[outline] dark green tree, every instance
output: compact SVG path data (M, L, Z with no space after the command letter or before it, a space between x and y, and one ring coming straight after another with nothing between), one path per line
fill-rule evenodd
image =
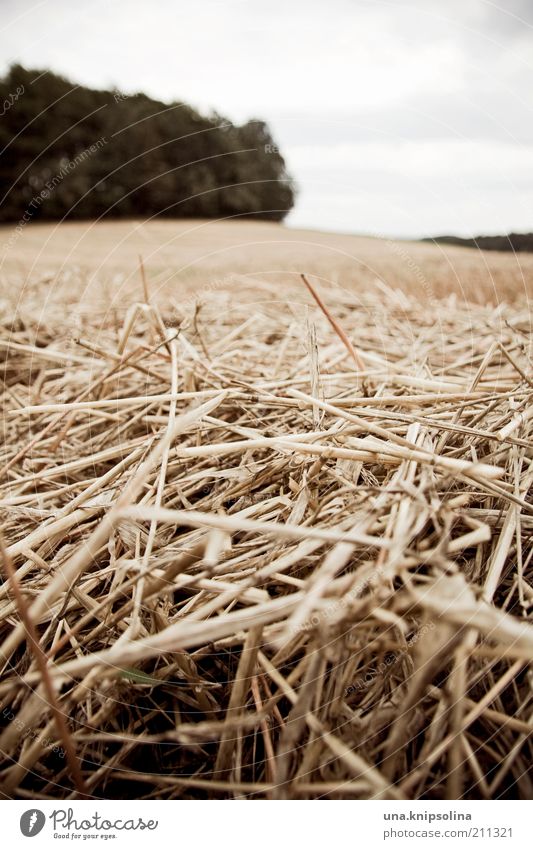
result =
M79 86L58 75L14 65L0 82L0 221L76 218L151 216L200 217L253 216L277 221L282 220L294 204L295 187L265 122L255 120L238 127L217 114L203 116L184 103L165 104L141 94L125 96L115 91L101 91Z

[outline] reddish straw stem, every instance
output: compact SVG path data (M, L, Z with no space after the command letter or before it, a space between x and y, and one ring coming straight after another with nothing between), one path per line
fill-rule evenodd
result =
M86 799L90 798L85 783L69 729L64 716L57 701L56 695L47 664L47 660L39 642L37 630L28 610L11 558L5 546L3 536L0 531L0 549L4 565L5 575L9 579L20 618L26 631L28 645L33 653L40 672L48 703L55 721L58 736L63 745L71 774L79 796Z
M337 321L332 315L322 299L303 273L302 272L301 276L304 283L318 305L345 346L355 363L359 371L365 371L365 366L361 357L353 345L343 329Z

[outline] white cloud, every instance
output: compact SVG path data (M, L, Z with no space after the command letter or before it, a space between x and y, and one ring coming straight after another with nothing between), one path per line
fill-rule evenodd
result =
M291 0L179 0L94 0L86 5L65 0L3 0L3 45L0 62L16 60L33 67L49 66L84 84L145 91L161 99L182 99L204 110L213 108L237 121L259 116L270 122L302 191L293 218L320 227L336 226L363 231L373 197L380 200L372 214L380 231L401 234L442 230L533 228L532 211L525 195L532 174L531 115L533 84L531 0L509 0L504 9L487 0L387 0ZM459 211L450 194L451 188L465 193ZM368 191L366 206L358 201Z
M453 179L457 177L466 177L472 182L490 176L490 182L498 181L506 184L512 181L521 182L527 174L533 182L533 145L526 146L466 139L447 139L443 140L388 141L322 145L307 144L288 148L286 152L289 166L296 166L309 175L335 174L339 176L362 172L387 175L399 174L408 179Z

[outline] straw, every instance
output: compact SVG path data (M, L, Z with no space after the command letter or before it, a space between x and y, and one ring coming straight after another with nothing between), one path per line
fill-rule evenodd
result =
M39 281L2 326L3 428L0 492L6 573L0 592L0 790L6 798L238 798L291 799L530 798L532 703L527 667L533 651L532 371L528 304L472 305L454 300L438 307L379 286L357 297L332 285L323 298L305 276L284 290L285 305L267 300L264 285L248 279L239 294L209 284L186 304L160 293L139 257L143 301L120 303L121 325L115 309L43 294Z

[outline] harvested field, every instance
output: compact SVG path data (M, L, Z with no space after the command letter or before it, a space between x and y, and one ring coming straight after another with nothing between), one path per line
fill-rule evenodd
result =
M385 798L389 799L530 798L532 690L528 665L533 650L531 400L533 391L529 307L518 285L508 303L475 304L453 296L442 302L395 290L384 282L354 290L310 277L311 291L292 269L274 300L266 280L247 278L244 285L211 286L208 274L197 296L177 297L147 263L144 285L138 270L129 297L107 301L87 279L90 300L63 275L50 289L34 268L22 292L5 285L1 345L4 378L1 504L5 579L0 588L0 635L3 675L0 684L0 790L5 798ZM314 291L330 310L336 329L313 297Z
M98 308L118 307L118 298L130 303L133 291L138 291L137 255L141 252L150 271L152 297L171 298L203 296L221 288L237 290L260 282L269 297L276 296L303 271L319 277L325 283L359 292L379 282L424 300L454 296L469 303L512 301L533 295L533 254L488 252L459 247L288 228L278 224L255 221L156 220L152 221L77 222L38 224L21 228L0 226L1 275L10 289L34 284L42 288L43 278L70 300L75 289L77 298L87 303L98 297Z

